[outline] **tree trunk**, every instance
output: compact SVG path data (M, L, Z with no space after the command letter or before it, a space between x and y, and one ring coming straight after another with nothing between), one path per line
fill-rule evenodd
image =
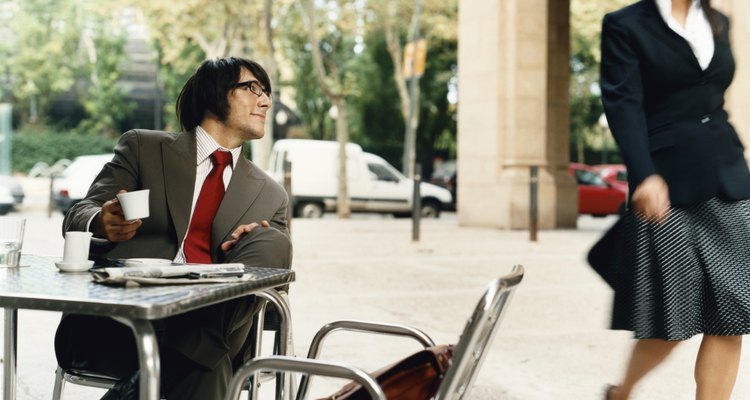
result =
M393 73L397 88L401 105L400 108L404 122L407 123L409 114L409 95L403 75L403 68L402 47L399 38L399 33L396 22L396 0L391 0L388 14L386 18L385 29L385 37L388 51L390 55L394 68Z
M273 41L273 30L271 24L273 13L272 0L265 0L263 12L263 26L268 56L265 64L265 68L271 80L273 91L273 100L271 106L268 111L265 126L265 134L262 138L251 142L252 148L253 162L263 169L268 169L268 163L273 143L275 139L273 129L276 103L279 99L280 92L278 87L280 82L277 63L275 59L275 49Z
M351 216L351 208L347 185L346 158L345 148L348 141L348 132L346 112L346 102L343 87L335 70L328 77L326 73L315 30L315 21L312 0L303 1L299 3L307 17L308 36L314 65L319 86L325 95L337 109L338 113L336 120L336 135L339 146L338 177L337 206L337 213L339 217L345 219Z
M348 133L346 103L345 98L341 97L334 100L334 105L337 107L338 113L336 120L336 136L339 147L338 168L337 212L338 217L342 219L348 219L351 215L351 202L348 193L347 166L346 146L348 142Z

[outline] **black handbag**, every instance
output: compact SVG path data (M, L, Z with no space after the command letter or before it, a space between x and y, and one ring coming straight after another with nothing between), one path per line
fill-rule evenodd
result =
M628 219L633 217L631 214L626 214L617 220L615 224L607 230L603 236L594 245L590 250L587 256L587 260L590 265L612 289L616 290L621 287L623 282L625 261L626 257L625 250L625 244L628 239L626 233L628 225L629 227Z

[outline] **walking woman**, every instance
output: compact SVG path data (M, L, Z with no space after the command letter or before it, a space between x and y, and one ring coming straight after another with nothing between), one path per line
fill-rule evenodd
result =
M619 384L608 388L605 398L612 400L627 399L640 379L663 361L677 344L695 335L704 334L695 364L696 399L729 399L737 376L743 334L750 333L750 175L743 153L743 147L724 110L724 94L733 77L735 66L729 43L729 20L710 6L710 0L643 0L603 17L601 87L606 115L627 167L631 192L630 213L624 217L626 271L615 289L613 328L632 330L637 340L623 378Z

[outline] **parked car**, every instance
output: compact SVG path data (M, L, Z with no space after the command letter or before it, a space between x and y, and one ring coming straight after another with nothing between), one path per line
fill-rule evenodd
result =
M21 185L17 178L13 176L7 175L0 175L0 186L7 188L10 192L14 200L14 205L21 205L24 199L25 194Z
M11 192L8 188L4 186L0 186L0 215L4 215L11 211L14 207L14 199Z
M331 141L296 139L285 139L275 142L271 153L269 175L282 184L284 177L283 165L285 160L291 161L291 188L293 199L292 207L295 216L308 217L321 217L325 211L336 211L337 201L339 143ZM347 184L352 212L365 212L390 213L396 216L407 216L411 214L414 182L408 179L382 158L374 154L364 152L358 144L348 143L346 147L347 163ZM421 213L423 217L437 218L442 210L449 208L452 201L451 193L445 189L422 181L420 186L421 202Z
M446 160L436 166L430 178L429 182L435 185L443 187L449 190L453 198L451 206L452 211L456 209L456 203L457 199L456 195L457 181L456 179L457 175L457 165L456 160Z
M602 179L614 185L618 185L622 187L627 191L628 185L628 176L626 168L623 164L602 164L598 165L592 166L592 169L600 175Z
M88 155L76 157L73 161L53 183L53 197L55 201L56 208L65 214L78 202L83 199L86 195L90 186L104 165L112 159L113 154Z
M569 175L575 178L578 186L578 210L579 214L588 214L596 217L624 213L626 208L627 190L627 184L621 185L610 183L606 181L590 166L583 164L571 163L568 168Z

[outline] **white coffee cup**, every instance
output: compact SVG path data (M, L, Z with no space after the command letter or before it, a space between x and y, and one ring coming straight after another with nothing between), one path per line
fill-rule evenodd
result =
M64 247L63 262L68 263L80 263L88 261L90 242L93 233L89 232L69 231L65 233L65 242Z
M129 221L149 217L149 189L134 191L117 194L117 197L122 207L125 219Z

